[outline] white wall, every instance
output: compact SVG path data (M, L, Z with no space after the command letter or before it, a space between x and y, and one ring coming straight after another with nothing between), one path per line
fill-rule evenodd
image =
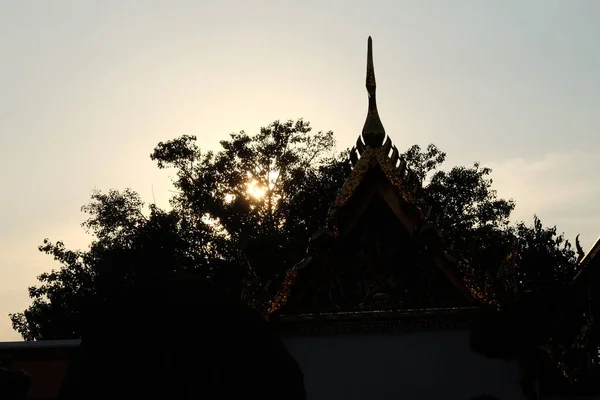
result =
M518 382L522 373L516 362L489 359L470 350L469 343L469 331L449 331L400 335L360 335L309 337L283 337L284 342L303 370L308 400L332 400L336 399L355 400L384 400L389 399L400 400L423 399L468 400L472 397L484 394L495 395L501 400L515 400L524 399Z

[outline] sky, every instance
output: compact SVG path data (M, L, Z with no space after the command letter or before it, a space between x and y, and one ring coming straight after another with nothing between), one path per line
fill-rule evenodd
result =
M365 75L367 36L373 37L379 113L387 132L399 149L434 143L448 154L446 168L478 162L493 169L492 178L499 195L517 201L514 219L532 222L536 213L545 225L555 225L572 241L579 232L584 249L590 248L600 234L600 187L596 157L600 150L600 46L600 3L596 0L485 0L299 1L71 0L0 0L0 290L0 341L19 340L6 314L24 310L30 303L26 288L36 284L36 276L60 265L36 248L46 238L64 241L68 248L86 248L91 239L80 226L86 216L79 209L88 202L92 190L133 188L145 200L166 208L171 193L170 171L160 171L148 157L157 143L186 134L196 135L201 149L217 149L219 141L242 129L251 134L275 120L305 118L317 130L334 130L339 151L352 145L362 130L367 106Z

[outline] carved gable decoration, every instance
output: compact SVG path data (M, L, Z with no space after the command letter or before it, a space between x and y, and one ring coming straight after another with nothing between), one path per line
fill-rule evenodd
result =
M470 306L474 301L444 250L441 231L426 219L418 204L421 183L399 155L399 151L386 134L378 114L375 95L376 89L372 55L372 40L368 39L367 86L369 96L369 109L363 130L350 154L351 174L342 187L330 211L327 229L315 235L305 259L287 273L283 286L271 305L269 312L288 315L297 314L385 311L404 309L427 309Z

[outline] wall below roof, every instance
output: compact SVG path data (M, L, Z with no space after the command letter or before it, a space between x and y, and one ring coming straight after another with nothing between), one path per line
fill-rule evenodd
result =
M31 385L25 399L38 400L52 400L57 399L66 376L71 361L79 351L80 340L48 340L50 341L12 342L0 342L0 366L25 372L31 377Z
M600 396L587 396L567 397L559 397L554 396L550 397L541 397L541 400L600 400Z
M31 386L27 394L26 399L37 400L51 400L58 399L64 381L67 375L68 369L71 361L67 359L60 359L58 360L28 361L21 361L12 363L11 368L18 370L22 370L32 377Z
M496 396L500 400L514 400L525 399L520 387L521 369L515 361L492 360L472 351L469 344L470 333L466 331L419 332L410 335L377 334L298 337L283 337L284 343L302 368L308 400L339 400L386 399L420 400L427 399L468 400L484 394Z

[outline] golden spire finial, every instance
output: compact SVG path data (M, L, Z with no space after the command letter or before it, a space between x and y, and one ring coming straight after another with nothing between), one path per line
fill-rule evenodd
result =
M385 131L378 114L376 99L376 85L373 62L372 39L369 35L368 42L367 67L366 83L369 99L369 105L367 117L363 128L362 135L364 141L367 146L376 147L382 146L385 138Z

